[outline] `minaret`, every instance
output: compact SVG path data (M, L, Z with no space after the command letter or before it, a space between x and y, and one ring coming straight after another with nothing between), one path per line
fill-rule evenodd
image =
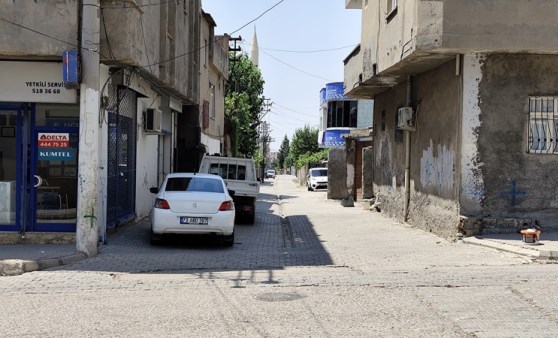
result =
M259 51L257 39L256 30L254 27L254 31L252 45L250 56L250 58L253 64L257 67L258 67L259 63Z

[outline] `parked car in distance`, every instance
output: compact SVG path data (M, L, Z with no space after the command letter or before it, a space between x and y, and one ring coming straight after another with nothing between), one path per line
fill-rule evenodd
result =
M322 188L327 188L328 180L328 169L324 167L318 168L310 168L307 177L307 185L308 191L311 191Z
M166 176L160 188L150 188L151 192L156 194L155 202L151 214L151 244L157 244L163 240L163 235L180 234L207 234L221 236L224 245L231 247L234 243L235 208L232 196L234 192L228 190L222 178L217 175L188 173L173 173Z
M271 169L268 169L266 172L266 178L272 178L274 179L276 175L275 170Z

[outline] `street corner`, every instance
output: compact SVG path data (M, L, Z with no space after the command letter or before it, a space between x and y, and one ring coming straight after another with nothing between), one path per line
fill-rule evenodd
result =
M24 273L39 270L39 265L37 261L31 260L9 259L0 260L0 276L13 276L20 275Z
M77 253L68 255L57 258L42 259L36 260L8 259L0 260L0 276L15 276L30 272L66 265L86 259L88 257L83 253Z

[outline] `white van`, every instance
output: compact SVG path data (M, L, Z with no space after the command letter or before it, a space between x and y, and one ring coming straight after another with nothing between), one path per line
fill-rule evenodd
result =
M260 186L256 173L254 160L250 158L243 158L227 157L211 155L204 155L199 170L200 173L207 173L221 176L227 185L227 189L234 192L233 198L237 217L237 220L242 219L248 223L253 224L255 220L256 204L256 199L259 192Z
M328 169L324 167L314 168L309 169L307 177L307 185L308 191L310 191L322 188L327 189L328 181Z

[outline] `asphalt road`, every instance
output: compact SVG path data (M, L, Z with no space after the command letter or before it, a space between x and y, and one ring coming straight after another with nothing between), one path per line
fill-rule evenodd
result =
M94 336L174 337L179 336L206 337L370 337L384 336L431 337L558 337L558 265L532 262L524 257L483 247L449 242L435 236L399 223L381 214L358 208L343 208L339 202L326 200L325 192L311 192L294 184L292 176L279 175L275 180L266 180L260 194L255 225L237 225L235 247L225 248L210 239L179 238L157 247L149 245L149 221L141 222L111 238L109 245L102 247L98 256L58 268L0 278L0 337L61 337Z

